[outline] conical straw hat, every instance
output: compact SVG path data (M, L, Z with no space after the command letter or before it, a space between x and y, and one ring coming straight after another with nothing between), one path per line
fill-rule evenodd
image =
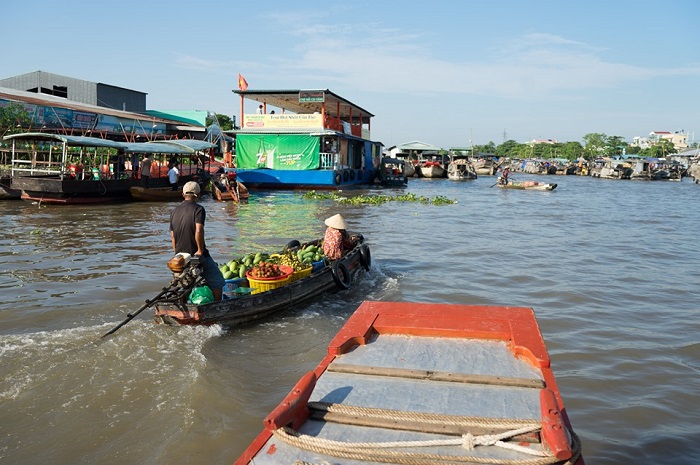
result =
M325 224L330 227L341 230L345 230L347 229L347 225L344 219L340 214L337 214L325 220Z

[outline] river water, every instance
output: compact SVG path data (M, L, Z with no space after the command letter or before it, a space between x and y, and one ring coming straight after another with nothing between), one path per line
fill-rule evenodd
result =
M700 464L700 246L700 186L690 183L617 181L570 176L543 176L538 179L560 184L552 193L493 189L493 176L461 183L447 180L412 179L405 191L428 197L442 196L459 201L452 205L392 202L380 205L338 205L332 201L305 200L299 192L253 192L249 203L242 206L205 199L207 245L219 263L251 251L275 251L291 239L308 240L323 235L323 219L340 211L355 231L363 233L371 248L374 267L348 291L319 298L255 326L232 330L153 325L149 309L108 339L98 338L160 291L171 275L164 263L170 258L168 216L174 204L134 203L115 206L53 207L18 201L2 202L0 249L0 464L231 464L262 428L262 419L286 395L298 378L320 361L331 338L362 300L384 300L527 306L535 310L574 429L581 438L588 464Z

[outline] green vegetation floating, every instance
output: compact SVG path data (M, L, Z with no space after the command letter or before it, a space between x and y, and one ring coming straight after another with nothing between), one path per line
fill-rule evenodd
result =
M359 195L351 197L344 197L335 192L325 193L319 193L313 190L304 194L303 198L315 200L333 200L340 203L357 205L362 204L373 204L378 205L393 201L412 202L420 202L425 204L442 205L448 205L457 203L457 201L449 199L443 196L437 196L432 199L430 197L418 196L412 193L392 196L382 195Z

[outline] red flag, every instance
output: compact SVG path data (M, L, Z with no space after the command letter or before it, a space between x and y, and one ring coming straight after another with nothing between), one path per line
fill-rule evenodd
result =
M246 91L248 87L248 84L244 77L239 73L238 76L238 86L241 91Z

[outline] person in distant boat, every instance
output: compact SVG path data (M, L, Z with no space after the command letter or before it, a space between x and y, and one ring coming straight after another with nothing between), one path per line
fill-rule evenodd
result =
M500 180L501 182L501 184L506 185L508 184L509 168L507 167L506 166L503 170Z
M151 172L152 160L149 154L145 154L143 159L142 159L140 171L140 183L142 187L147 188L149 187L149 181Z
M176 191L178 187L179 174L180 175L178 168L178 164L179 163L175 162L171 165L171 167L168 173L169 184L170 184L172 191Z
M323 251L327 258L331 260L336 260L341 258L346 252L354 247L356 242L356 238L350 236L347 231L347 225L344 219L339 213L325 220L327 227L323 243Z
M215 301L222 301L222 290L225 284L224 278L218 266L211 256L205 244L204 229L206 214L205 208L196 202L202 190L197 182L189 181L183 186L183 195L184 201L172 211L170 218L170 230L172 247L175 253L187 253L193 256L198 256L203 268L203 276L205 283L212 291Z

